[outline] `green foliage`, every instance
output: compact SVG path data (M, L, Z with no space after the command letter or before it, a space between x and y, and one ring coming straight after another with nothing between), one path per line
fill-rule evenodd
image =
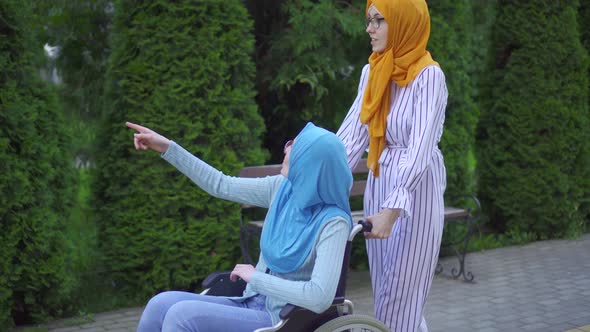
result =
M588 192L587 182L589 169L587 143L589 139L588 102L588 57L581 45L576 19L578 2L543 1L539 3L500 1L493 33L494 59L485 88L484 106L478 130L478 166L480 185L480 198L494 229L511 234L525 234L529 237L546 238L578 235L583 227L582 201Z
M578 29L581 34L581 41L587 53L590 54L590 3L587 1L582 1L578 11ZM584 217L585 215L587 230L590 230L590 174L581 179L583 182L583 193L585 193L581 207ZM589 165L588 157L590 159L590 144L586 143L584 147L585 149L580 158L585 158L579 162L581 167ZM589 97L587 110L590 110L590 98ZM590 67L588 70L588 75L590 78ZM587 93L590 97L590 91ZM585 170L590 173L590 170ZM590 116L587 112L588 116Z
M590 4L586 1L581 1L578 11L578 17L577 21L579 25L579 30L581 34L581 38L582 44L586 50L590 50Z
M143 300L163 289L194 289L202 278L212 271L233 267L239 254L238 242L239 206L207 195L156 154L134 151L132 131L123 125L126 120L143 124L177 141L187 149L226 174L234 174L246 164L261 164L265 157L259 139L263 132L263 124L254 102L253 78L255 69L250 57L254 44L250 31L252 27L246 10L240 1L182 1L171 3L162 0L142 3L123 1L114 3L112 52L107 75L107 97L94 185L101 247L114 284L124 293Z
M479 59L475 57L476 51L474 44L475 39L472 2L467 0L455 1L438 1L429 3L431 15L431 38L428 46L434 59L438 62L445 73L447 86L449 93L443 134L440 145L444 156L447 173L447 183L446 196L450 198L467 193L473 193L475 189L474 178L474 166L472 160L475 142L474 137L479 114L478 106L474 101L476 90L476 77L475 72L482 63Z
M68 254L64 245L65 241L63 233L68 213L73 203L73 191L75 184L72 156L68 153L70 136L63 120L63 115L55 93L44 84L37 75L42 48L31 47L38 44L35 38L35 20L28 2L7 0L0 2L0 93L0 193L0 326L11 326L14 322L19 323L44 320L47 316L59 315L67 306L67 298L74 282L67 270Z
M57 86L70 126L77 139L73 142L75 154L80 161L85 162L93 160L96 126L102 107L102 98L104 94L104 73L106 69L106 61L110 52L108 41L112 16L112 1L108 0L78 1L56 0L34 2L36 11L40 14L43 19L42 40L50 45L58 47L57 55L53 58L49 59L45 67L48 74L56 72L60 79Z
M127 306L137 306L145 303L128 301L124 296L119 296L109 280L106 280L101 272L107 269L98 248L98 227L96 223L95 211L91 206L91 168L79 168L79 182L77 200L68 220L68 224L64 232L66 239L66 244L69 255L67 263L68 269L77 282L71 293L69 303L75 308L79 308L77 312L72 312L79 319L84 318L87 312L101 312Z
M264 143L271 153L271 163L279 163L283 157L283 145L286 140L295 136L307 121L313 121L317 124L336 131L353 101L357 89L360 72L370 53L369 43L363 25L365 14L365 1L357 0L339 1L331 0L323 1L299 0L250 0L246 2L255 24L257 74L256 79L257 101L266 124L267 132Z

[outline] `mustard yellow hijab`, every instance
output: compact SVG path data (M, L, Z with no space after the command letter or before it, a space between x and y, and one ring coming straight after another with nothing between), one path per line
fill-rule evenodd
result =
M372 3L383 16L388 25L387 46L384 52L380 53L373 52L369 58L370 70L369 77L366 87L360 115L361 122L369 125L369 134L370 138L368 160L367 167L372 170L375 177L379 177L379 158L386 145L386 121L390 106L391 81L400 86L405 86L416 77L423 68L432 64L439 65L432 58L426 48L430 32L430 20L428 8L425 0L367 0L366 16Z

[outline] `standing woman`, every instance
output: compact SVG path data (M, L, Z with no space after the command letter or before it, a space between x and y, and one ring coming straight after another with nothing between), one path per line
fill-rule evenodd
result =
M426 49L430 31L430 18L425 0L367 0L367 31L370 37L373 52L362 72L357 97L338 132L347 150L349 165L353 170L368 147L368 166L370 170L364 197L364 212L367 220L373 223L373 231L367 235L366 245L368 253L376 317L390 327L392 331L427 331L423 311L436 266L443 229L444 215L443 195L446 185L446 173L442 155L437 145L441 138L448 93L443 72Z

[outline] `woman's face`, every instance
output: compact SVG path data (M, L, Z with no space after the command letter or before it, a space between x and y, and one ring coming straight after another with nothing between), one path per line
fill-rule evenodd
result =
M388 26L382 15L374 5L371 5L368 11L368 15L367 20L369 22L367 26L366 31L369 35L371 39L372 51L378 53L384 52L387 46Z
M294 140L290 140L288 141L287 141L284 147L284 154L285 154L280 173L285 177L287 178L288 177L289 165L289 159L292 148L292 146L294 142Z

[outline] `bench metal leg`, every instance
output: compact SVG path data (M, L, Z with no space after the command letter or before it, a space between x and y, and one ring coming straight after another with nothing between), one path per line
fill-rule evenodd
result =
M247 264L254 264L254 263L250 254L249 246L249 242L251 237L251 235L247 228L246 224L244 223L243 218L244 217L240 216L240 247L244 261Z
M463 275L464 280L470 282L474 280L474 275L470 272L466 272L465 267L465 259L467 251L469 240L472 234L474 221L472 216L469 220L469 226L468 231L464 240L463 246L460 251L453 247L455 254L459 261L459 269L453 267L451 271L451 275L455 278L457 278L462 275Z
M471 198L474 202L477 208L469 209L468 225L468 229L462 242L463 243L453 243L449 244L453 251L459 262L459 268L453 267L451 270L451 276L456 279L462 275L464 280L471 283L474 279L474 275L470 271L466 271L465 266L466 255L469 241L473 233L476 220L479 218L481 207L479 200L473 195L465 195L464 197ZM438 263L435 270L436 274L442 273L443 269L442 264ZM456 248L461 244L459 249Z

